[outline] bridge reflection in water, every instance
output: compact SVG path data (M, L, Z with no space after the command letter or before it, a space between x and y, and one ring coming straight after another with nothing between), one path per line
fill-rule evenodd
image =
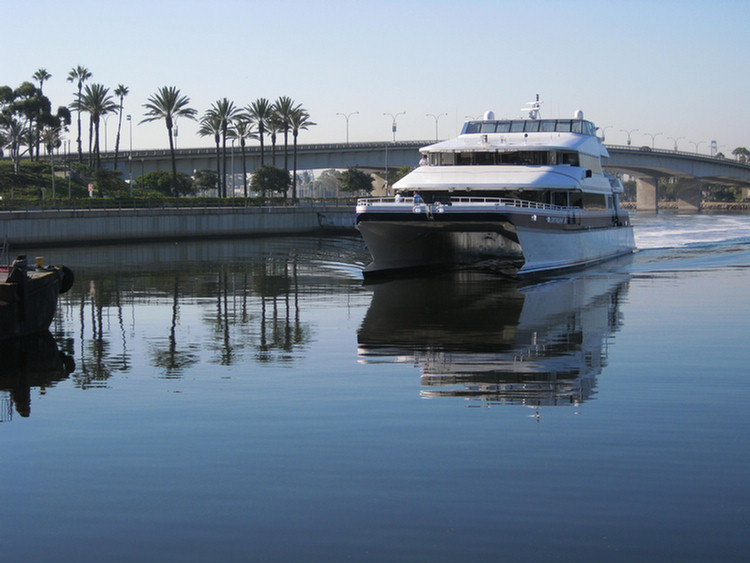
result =
M391 362L417 364L421 370L422 397L460 397L471 400L471 405L506 404L531 406L578 405L595 396L598 376L606 365L609 338L623 324L618 306L629 290L626 275L584 275L523 287L516 283L477 273L459 273L437 278L392 280L375 286L371 304L358 332L359 358L366 363Z

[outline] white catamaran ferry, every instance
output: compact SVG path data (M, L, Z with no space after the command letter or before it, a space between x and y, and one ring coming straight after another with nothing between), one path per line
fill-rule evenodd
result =
M602 159L610 155L596 134L596 127L578 111L572 119L541 119L539 98L528 105L524 119L498 120L488 111L481 121L467 121L459 137L422 148L422 164L394 185L395 198L362 198L357 201L357 225L374 260L365 270L365 276L411 269L471 266L495 267L524 274L583 266L632 252L636 248L628 213L619 207L619 198L624 190L618 178L603 174Z

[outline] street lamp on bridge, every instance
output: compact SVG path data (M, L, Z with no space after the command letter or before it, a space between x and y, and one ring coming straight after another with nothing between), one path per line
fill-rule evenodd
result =
M426 114L426 117L432 117L435 119L436 141L436 143L439 139L438 128L438 122L440 117L449 115L446 113L442 113L437 115L433 114Z
M656 137L663 134L662 133L658 133L654 134L650 133L643 133L646 135L651 137L652 139L652 147L650 148L654 149L654 147L655 137Z
M356 115L360 113L357 110L356 112L352 112L348 114L340 113L336 113L336 115L340 115L344 117L346 122L346 143L348 146L349 142L349 120L352 115Z
M390 116L392 119L392 128L393 142L395 142L395 136L397 128L396 121L397 117L400 115L404 115L407 113L405 112L400 112L395 114L387 113L383 113L384 116Z
M627 145L630 146L631 144L631 136L633 132L639 131L639 129L635 129L629 130L622 129L619 131L626 133L627 135Z
M674 144L674 150L675 152L678 151L678 141L685 138L686 137L676 137L678 138L672 137L668 137L668 139L672 140Z
M701 141L699 142L689 141L690 143L695 145L695 153L698 154L698 146L705 143Z
M606 131L608 128L612 128L614 126L609 125L600 129L602 134L601 138L602 144L605 140L605 135Z
M127 120L129 124L129 140L130 146L128 159L129 165L129 183L130 199L133 195L133 189L132 166L132 118L130 114L127 115Z

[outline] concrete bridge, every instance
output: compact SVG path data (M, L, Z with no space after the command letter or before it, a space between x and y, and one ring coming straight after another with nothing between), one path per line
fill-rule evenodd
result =
M677 184L678 208L688 211L700 210L701 184L714 184L750 187L750 166L733 160L686 152L612 145L607 145L611 157L603 163L608 171L627 174L637 179L637 208L641 211L657 212L658 195L657 188L659 179L670 178ZM416 166L419 160L419 149L434 142L420 141L379 142L297 145L297 170L323 169L356 167L365 169L382 170L396 169L402 166ZM154 170L171 171L169 150L136 150L131 154L127 151L121 152L119 169L123 171L123 178L136 177ZM176 150L177 170L191 176L196 170L214 170L216 166L216 148L186 148ZM260 166L260 147L246 147L245 156L248 172ZM237 172L242 170L240 149L236 146L228 150L228 165ZM275 162L277 166L284 166L284 146L276 146ZM112 167L114 158L114 153L106 153L102 155L104 165ZM271 147L265 147L265 163L273 163ZM292 147L288 148L289 169L292 168Z

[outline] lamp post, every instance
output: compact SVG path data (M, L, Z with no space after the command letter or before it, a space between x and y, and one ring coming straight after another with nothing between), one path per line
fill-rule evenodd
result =
M654 144L656 135L657 136L662 135L662 133L658 133L654 134L650 133L643 133L646 135L651 137L652 139L652 149L654 149Z
M436 143L439 139L438 128L438 122L440 117L449 115L446 113L442 113L437 115L433 114L426 114L426 117L433 117L435 120L435 127L436 133L435 138L436 136Z
M133 194L133 188L132 165L132 117L129 113L127 116L127 120L129 124L129 144L130 144L128 160L129 166L129 187L130 197L132 200Z
M344 117L346 122L346 143L348 146L349 142L349 120L352 115L356 115L360 112L356 111L348 114L340 113L336 113L336 115L340 115Z
M621 129L620 131L626 133L627 135L627 145L630 146L631 144L631 134L634 132L638 131L638 129L634 129L630 130Z
M400 112L395 114L387 113L383 113L384 116L390 116L392 120L392 133L393 137L392 138L393 142L395 142L395 136L397 128L396 121L397 117L400 115L404 115L407 113L405 112Z
M695 145L695 153L698 154L698 146L704 143L704 142L701 141L699 142L690 141L690 143Z
M668 137L668 139L672 140L674 145L674 151L678 151L678 141L685 138L686 137Z
M104 126L104 131L105 133L104 137L105 153L108 152L107 143L107 122L108 116L103 116Z
M606 126L601 129L602 135L601 140L603 144L605 140L605 135L606 131L608 128L612 128L614 126L609 125L607 126Z

